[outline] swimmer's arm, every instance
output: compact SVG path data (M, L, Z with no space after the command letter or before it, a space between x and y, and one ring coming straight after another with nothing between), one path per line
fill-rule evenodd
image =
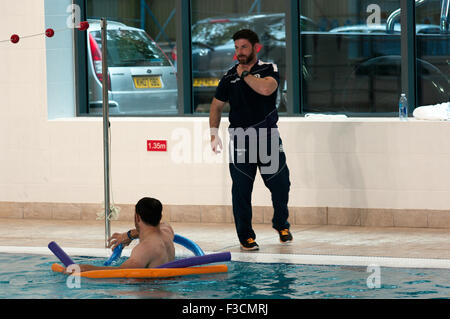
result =
M132 250L129 258L119 266L115 268L123 268L127 269L134 268L146 268L149 262L148 262L150 258L149 254L151 254L151 250L149 251L148 247L144 246L145 245L138 244Z
M105 267L91 265L85 264L78 264L76 265L80 268L80 272L83 272L95 270L102 270L115 269L118 267L108 266L103 266ZM67 270L66 271L67 273Z
M127 232L123 233L114 233L108 240L108 248L111 248L113 251L119 244L123 244L123 246L128 246L131 242L132 241L128 236ZM132 238L135 239L139 237L139 233L137 229L133 229L131 230L130 230Z
M148 251L142 246L138 244L132 251L129 258L119 266L97 266L85 264L77 264L80 268L80 272L90 271L95 270L102 270L119 269L142 268L146 268L148 261L149 256L148 255Z

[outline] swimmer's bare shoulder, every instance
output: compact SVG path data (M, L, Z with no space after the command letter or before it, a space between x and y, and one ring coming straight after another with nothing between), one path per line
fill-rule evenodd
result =
M175 257L175 253L174 242L173 243L174 237L174 231L170 225L165 223L160 223L160 230L163 236L162 240L163 240L167 257L167 262L173 261Z
M167 224L161 223L160 226L160 234L159 236L155 234L139 242L133 249L128 260L121 265L121 268L152 268L174 260L175 254L174 246L173 244L174 232L171 226Z
M174 232L171 226L168 224L161 222L160 224L160 228L161 232L167 236L172 242L174 238Z

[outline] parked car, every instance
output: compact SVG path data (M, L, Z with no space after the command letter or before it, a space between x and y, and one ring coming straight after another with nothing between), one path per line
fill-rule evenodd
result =
M235 15L223 17L213 17L197 21L192 27L192 63L194 99L194 109L198 112L208 112L210 103L214 95L217 86L224 73L236 63L234 43L232 37L236 31L246 28L251 29L258 34L262 47L258 53L258 57L263 61L277 63L280 75L280 85L277 104L278 108L283 108L282 92L285 88L286 66L285 23L285 13L275 13L274 14L240 15ZM301 30L317 30L317 26L311 19L301 16ZM176 48L171 55L176 62Z
M170 60L144 30L127 26L119 22L108 21L107 28L108 77L110 114L140 115L147 114L177 114L177 88L176 71ZM102 113L102 64L101 41L101 29L99 20L88 20L90 25L87 38L88 56L89 102L89 113L97 114Z
M381 33L385 34L388 33L386 22L382 24L362 24L343 26L334 28L328 31L332 33L334 32L339 33L355 33L359 34L376 33ZM415 26L416 30L416 34L440 34L440 29L439 25L429 24L418 24ZM393 32L391 33L398 34L401 32L401 23L395 23L393 27Z
M390 13L383 24L378 25L357 24L337 27L325 32L302 32L301 43L304 58L304 67L308 69L309 78L302 83L303 112L343 112L353 115L364 115L364 113L383 113L398 114L398 102L402 87L402 72L400 7ZM448 30L449 12L449 0L429 1L416 1L416 14L424 24L416 23L416 71L417 77L416 104L411 107L435 104L450 101L450 34Z
M364 113L398 113L398 100L402 90L401 79L401 53L400 24L396 23L393 27L392 32L388 32L386 24L376 25L353 25L334 28L326 32L304 32L301 36L301 44L304 56L310 57L304 61L310 77L302 82L303 104L302 112L343 112L354 115ZM449 35L441 32L439 26L431 24L417 24L416 28L417 50L417 106L441 103L450 100L450 66L447 61L450 54Z

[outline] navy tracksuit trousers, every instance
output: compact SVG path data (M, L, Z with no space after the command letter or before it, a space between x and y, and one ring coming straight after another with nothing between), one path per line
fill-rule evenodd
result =
M273 229L280 230L285 229L290 227L288 220L289 215L288 208L289 191L290 189L289 170L287 166L285 153L283 152L282 141L276 128L254 134L245 135L245 131L242 131L238 134L230 128L230 160L229 167L232 180L232 200L233 212L237 234L240 242L244 242L249 238L257 238L252 227L252 206L251 201L253 186L258 167L266 187L270 190L274 212L272 222Z

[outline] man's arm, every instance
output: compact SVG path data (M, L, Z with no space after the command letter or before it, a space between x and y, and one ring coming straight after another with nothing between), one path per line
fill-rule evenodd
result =
M256 92L260 94L265 96L269 96L278 89L278 82L272 76L268 76L261 78L256 77L250 74L244 77L244 81ZM236 70L238 75L241 76L243 71L250 71L250 67L239 64Z
M213 98L210 108L210 113L209 120L210 128L219 128L221 118L221 114L223 110L225 104L226 103L215 98Z
M131 242L131 238L130 240L128 236L126 231L125 233L114 233L108 240L108 248L111 248L113 251L119 244L123 244L123 246L128 246ZM131 229L133 230L130 230L131 235L134 239L139 237L139 232L135 229Z
M77 264L80 268L80 272L96 270L122 269L142 268L146 268L148 259L148 252L145 247L138 244L132 251L129 258L125 261L119 266L97 266L85 264Z
M278 84L276 80L272 77L268 76L263 78L258 78L250 74L243 78L245 82L255 91L260 94L265 96L269 96L278 89Z
M221 115L225 104L226 103L215 98L213 98L210 108L209 123L210 127L211 141L211 145L212 149L215 153L219 152L218 147L219 145L221 149L222 147L221 141L218 134L221 119Z

